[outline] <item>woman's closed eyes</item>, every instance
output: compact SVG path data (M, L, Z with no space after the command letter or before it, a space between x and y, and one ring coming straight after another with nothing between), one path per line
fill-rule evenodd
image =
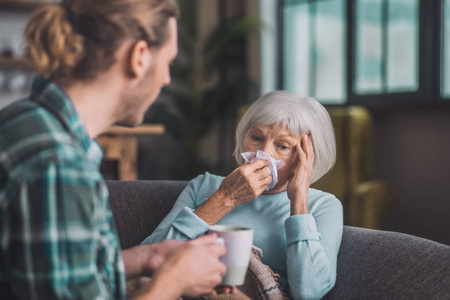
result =
M283 142L276 143L277 148L279 148L281 150L289 150L291 148L290 145ZM264 138L261 137L256 135L250 135L250 139L253 141L258 143L263 142Z
M262 141L262 138L261 138L257 136L252 135L251 138L253 141L257 141L258 142Z

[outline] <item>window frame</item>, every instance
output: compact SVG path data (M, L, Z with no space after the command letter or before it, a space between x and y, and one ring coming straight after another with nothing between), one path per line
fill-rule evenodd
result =
M423 0L419 0L419 23L418 30L419 38L418 43L419 47L418 52L418 90L411 92L398 92L378 93L361 95L355 93L354 88L356 73L355 65L356 61L356 30L355 26L356 18L356 0L346 0L346 14L347 18L346 23L346 77L346 86L347 100L342 104L323 104L329 106L363 105L372 108L396 108L432 106L443 106L450 107L450 98L443 98L441 95L441 86L442 82L441 71L441 64L442 60L441 51L441 37L442 5L444 0L435 1ZM284 73L283 46L284 39L283 16L283 8L286 3L293 0L278 0L278 6L277 14L278 40L277 39L278 46L277 54L278 60L278 76L277 85L279 89L283 89L284 83ZM320 1L325 0L304 0L305 2Z
M435 71L434 75L436 79L434 88L436 92L435 98L437 98L438 103L445 106L450 106L450 95L447 97L442 97L441 92L443 78L442 77L442 71L439 67L443 65L443 57L441 51L443 34L442 29L442 17L444 12L443 9L443 2L446 0L441 0L437 1L431 1L435 4L435 8L438 13L436 13L435 29L435 34L436 44L435 51L433 54L436 59ZM448 48L447 51L450 51Z

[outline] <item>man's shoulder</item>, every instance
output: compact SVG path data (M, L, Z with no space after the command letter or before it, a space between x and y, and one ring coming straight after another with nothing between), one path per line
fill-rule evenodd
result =
M13 134L16 138L20 135L32 135L37 130L42 130L46 127L53 125L55 117L51 112L38 103L27 98L15 102L0 111L0 134L3 139L7 139ZM13 139L17 141L17 138Z
M45 108L27 99L16 102L0 112L0 168L8 173L12 173L16 170L26 166L28 168L37 164L52 160L71 159L75 161L79 160L82 155L77 144L69 132L57 118L57 117Z
M31 146L35 152L41 147L51 146L66 143L71 140L70 134L54 114L44 107L28 99L23 99L6 108L0 112L0 147L5 150L13 148L16 153L23 149Z

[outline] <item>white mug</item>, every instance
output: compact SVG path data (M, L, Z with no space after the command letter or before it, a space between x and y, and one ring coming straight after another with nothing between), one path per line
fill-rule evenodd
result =
M218 234L218 240L223 239L223 241L227 250L225 255L219 259L227 266L227 273L223 276L222 285L231 286L238 286L244 284L250 258L253 241L253 229L245 227L222 225L215 225L210 227L209 231Z

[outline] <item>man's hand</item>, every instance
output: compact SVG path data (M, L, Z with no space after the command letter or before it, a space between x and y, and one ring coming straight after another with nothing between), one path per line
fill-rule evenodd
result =
M178 248L184 243L180 241L170 240L165 240L160 243L141 245L122 251L122 254L125 266L127 280L139 276L150 276L160 268L174 252Z
M159 243L150 245L144 245L151 249L143 249L143 251L148 251L145 255L147 259L144 263L144 273L150 275L157 271L169 258L179 248L184 244L184 242L173 240L165 240Z
M183 243L174 249L169 247L171 254L167 255L168 259L162 264L150 283L150 284L143 288L135 299L175 299L183 295L193 297L207 294L214 295L221 293L229 294L237 291L236 287L225 287L219 286L226 271L226 266L218 259L225 254L226 250L224 245L215 243L217 236L216 234L210 234L188 242Z
M166 273L172 278L172 282L177 285L182 289L182 294L188 296L197 296L207 294L216 294L214 288L220 284L222 280L222 276L226 273L226 266L218 259L225 254L226 250L225 246L221 244L214 244L217 237L215 234L210 234L191 241L187 242L177 249L161 269L158 275Z

